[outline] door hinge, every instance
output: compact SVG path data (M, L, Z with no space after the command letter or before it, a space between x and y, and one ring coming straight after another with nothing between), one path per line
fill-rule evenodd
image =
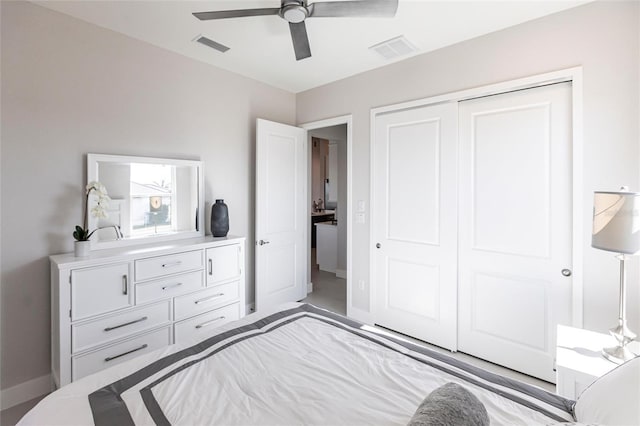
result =
M69 284L73 283L72 282L72 276L70 273L69 278Z
M71 308L69 311L69 317L70 319L72 315L71 314Z

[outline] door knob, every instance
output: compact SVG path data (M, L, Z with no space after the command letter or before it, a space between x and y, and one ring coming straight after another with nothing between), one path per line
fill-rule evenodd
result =
M377 243L376 246L377 249L380 249L381 248L381 244L379 243Z
M271 243L267 240L260 240L258 243L260 246L265 245Z
M568 277L572 275L572 271L569 269L565 269L567 268L563 269L562 270L561 272L563 276Z

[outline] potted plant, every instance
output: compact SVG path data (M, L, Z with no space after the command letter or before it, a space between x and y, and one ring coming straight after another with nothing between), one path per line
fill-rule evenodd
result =
M79 257L88 256L90 249L90 238L96 230L90 231L88 225L89 203L91 193L94 192L95 205L90 211L92 216L98 218L107 218L107 213L106 209L110 200L104 185L96 181L92 181L86 186L85 193L85 202L83 216L83 226L76 226L73 235L76 241L74 243L74 250L75 256Z

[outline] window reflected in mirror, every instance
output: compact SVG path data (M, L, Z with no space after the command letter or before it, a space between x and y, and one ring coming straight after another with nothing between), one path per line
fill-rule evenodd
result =
M131 196L131 222L130 235L135 236L171 232L176 230L172 225L172 217L176 214L171 214L171 207L176 205L173 201L176 192L174 187L175 177L175 167L166 165L132 163L131 168L130 192Z

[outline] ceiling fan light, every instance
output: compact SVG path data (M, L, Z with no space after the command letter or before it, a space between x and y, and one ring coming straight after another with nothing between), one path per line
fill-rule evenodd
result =
M306 19L308 15L308 10L303 6L294 4L292 5L287 5L283 7L282 12L282 17L287 21L291 23L298 23L302 22Z

